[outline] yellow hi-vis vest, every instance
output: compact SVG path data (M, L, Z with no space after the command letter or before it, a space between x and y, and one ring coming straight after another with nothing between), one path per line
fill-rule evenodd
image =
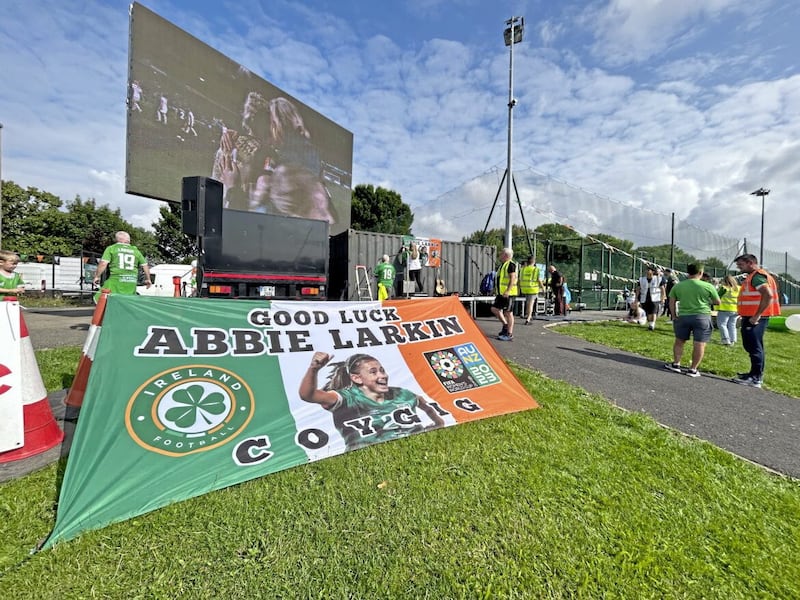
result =
M770 303L762 314L762 316L771 316L780 315L780 305L778 299L778 292L776 283L773 277L763 269L759 269L749 274L740 288L738 300L738 314L745 317L755 316L761 300L761 296L757 289L751 285L752 278L757 273L764 275L767 279L767 283L772 291L772 297Z
M537 295L540 291L540 270L535 264L523 266L519 275L519 287L522 294L527 295Z
M725 294L720 296L720 304L716 307L718 311L731 312L737 312L737 304L740 288L733 289L726 286L721 286L721 290L725 289Z
M513 261L505 261L498 271L498 282L497 286L498 294L503 294L508 291L509 296L516 296L518 293L518 287L516 283L514 286L509 287L510 277L508 270L509 264ZM519 275L519 271L517 269L517 275Z

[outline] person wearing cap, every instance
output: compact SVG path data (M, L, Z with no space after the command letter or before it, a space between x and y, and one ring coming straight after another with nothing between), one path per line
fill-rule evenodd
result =
M390 262L390 258L387 254L383 254L381 261L374 269L374 274L378 281L378 300L384 300L394 297L394 284L396 276L396 267Z

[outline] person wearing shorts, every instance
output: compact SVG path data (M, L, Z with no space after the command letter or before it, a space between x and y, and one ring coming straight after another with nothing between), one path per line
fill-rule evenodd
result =
M701 280L703 269L702 265L688 264L687 269L689 278L675 285L670 292L669 297L675 340L673 346L673 361L664 365L666 369L693 377L700 377L698 368L703 358L706 344L711 338L712 330L711 309L712 305L718 305L720 301L716 288L711 284ZM684 371L681 366L681 359L685 343L691 338L693 339L693 349L690 367Z

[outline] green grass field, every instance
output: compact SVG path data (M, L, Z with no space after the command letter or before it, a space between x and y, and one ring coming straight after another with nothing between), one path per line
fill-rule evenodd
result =
M617 320L575 324L559 327L558 332L666 362L671 362L674 336L671 322L661 317L654 332L642 327ZM765 335L766 366L764 386L779 393L800 398L800 381L794 361L800 349L800 333L767 329ZM741 345L740 339L735 346L721 346L719 332L715 329L711 341L707 344L704 358L700 366L700 371L733 378L737 373L748 371L750 367L749 358ZM688 365L691 357L692 343L685 343L682 365ZM784 311L783 316L792 315L792 311Z
M27 552L52 529L61 467L56 464L23 478L0 485L0 597L17 599L70 598L431 598L800 598L800 561L796 560L800 528L800 483L771 474L710 445L665 429L645 415L625 413L585 391L515 367L517 374L542 408L455 427L364 449L234 486L92 532L31 557ZM60 388L74 371L80 349L57 349L37 353L48 388ZM613 341L622 325L574 327ZM789 387L776 368L771 377L771 387ZM778 345L769 338L769 353Z

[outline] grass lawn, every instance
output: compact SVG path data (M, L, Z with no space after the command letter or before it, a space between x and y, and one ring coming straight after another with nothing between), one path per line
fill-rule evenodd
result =
M800 528L800 482L774 476L706 443L665 430L644 414L627 414L585 391L517 367L516 373L541 404L541 409L454 427L364 449L234 486L93 532L30 557L27 553L53 527L60 468L57 464L0 486L0 597L17 599L68 598L434 598L800 598L800 562L796 557ZM77 348L37 352L47 383L58 387L77 361Z
M559 325L558 332L666 362L671 362L674 337L671 322L663 317L658 319L657 330L653 332L644 327L623 322L619 320L563 325ZM782 394L800 398L800 379L794 362L800 351L800 332L778 331L767 329L765 335L766 365L764 387ZM704 358L700 366L700 371L733 378L737 373L750 371L749 357L742 347L740 338L735 346L721 346L719 331L715 329L711 341L707 344ZM691 358L692 342L685 343L682 365L688 365ZM610 319L614 317L619 313L610 313ZM783 311L785 316L794 311Z

